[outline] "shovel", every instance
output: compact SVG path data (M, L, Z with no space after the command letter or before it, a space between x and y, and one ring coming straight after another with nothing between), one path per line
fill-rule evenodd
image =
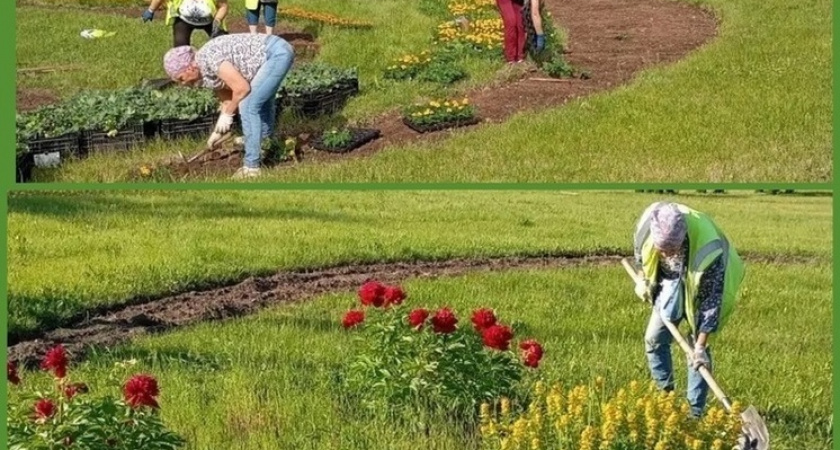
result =
M742 450L770 450L769 435L765 421L760 416L755 408L751 405L741 413L743 440L745 441L742 446L736 447ZM727 412L731 412L731 403L728 397L716 382L706 367L701 365L699 372L721 402ZM660 314L662 321L671 333L680 346L689 357L692 355L692 349L681 334L675 325ZM641 277L628 258L623 258L622 264L634 282L640 281Z

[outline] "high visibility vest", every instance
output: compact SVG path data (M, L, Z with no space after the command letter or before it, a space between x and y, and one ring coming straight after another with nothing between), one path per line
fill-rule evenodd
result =
M724 289L718 331L724 326L734 308L737 298L738 290L745 276L745 268L743 262L735 249L709 216L678 203L677 208L682 212L686 220L689 245L686 272L684 283L684 294L686 320L691 328L692 334L696 335L696 326L698 305L697 298L701 278L704 272L719 256L723 257L724 271ZM659 253L654 247L650 231L650 214L657 204L653 204L645 211L636 229L635 244L641 256L643 276L652 283L656 278L659 260Z
M169 0L167 3L166 25L171 25L175 18L179 16L179 9L184 0ZM211 12L211 15L215 16L217 9L217 5L215 0L203 0L208 6ZM226 18L220 22L221 29L226 32L228 31L227 27Z

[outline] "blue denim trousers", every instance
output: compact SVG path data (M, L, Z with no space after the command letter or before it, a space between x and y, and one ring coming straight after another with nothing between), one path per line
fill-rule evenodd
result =
M261 147L262 139L273 136L276 123L276 95L294 60L294 49L289 43L277 36L266 36L266 60L250 82L250 92L240 103L239 108L244 136L245 152L245 167L256 168L260 167Z
M671 354L671 344L674 339L660 317L658 310L654 309L645 334L645 349L651 376L659 388L666 391L674 390L673 368ZM695 370L691 367L691 358L688 358L688 374L687 397L691 410L692 417L698 418L703 415L709 388L699 371ZM706 351L709 362L708 368L711 373L712 359L711 353L707 347ZM694 342L692 336L690 343Z
M246 9L246 18L248 25L258 25L261 9L263 12L266 26L273 27L276 25L277 9L278 3L268 3L258 2L257 9L253 10Z

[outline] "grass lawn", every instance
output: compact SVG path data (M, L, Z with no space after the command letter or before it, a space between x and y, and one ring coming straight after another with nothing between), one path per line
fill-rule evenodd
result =
M189 449L237 448L242 449L292 448L309 449L416 449L419 441L425 449L472 448L470 436L460 436L452 424L434 423L429 437L390 424L367 420L349 405L342 405L333 378L347 365L356 347L339 327L341 313L356 303L354 293L347 292L292 306L275 308L250 317L222 323L210 323L152 338L145 338L107 354L100 354L70 372L73 380L88 382L95 393L107 392L112 372L121 380L128 375L115 368L115 363L134 357L140 362L130 372L150 372L160 379L162 415L166 423L189 440ZM774 450L830 449L832 404L831 265L827 263L804 264L752 264L737 310L715 346L716 376L732 398L757 405L768 422ZM609 385L648 378L641 337L650 311L633 296L631 285L621 267L519 271L407 282L409 297L404 307L451 305L461 317L463 326L470 326L467 315L476 307L492 307L523 336L534 337L543 342L547 352L541 366L544 377L569 385L589 382L598 374L606 377ZM675 355L678 389L685 387L682 359ZM26 383L49 383L42 375L24 374ZM779 235L768 229L762 229L767 238Z
M431 191L339 192L251 191L231 192L185 191L173 192L152 191L132 193L90 192L20 192L9 197L8 233L9 331L13 333L58 325L94 306L121 304L133 296L155 296L287 269L326 266L346 263L449 258L459 256L487 256L554 253L631 252L633 227L644 207L662 197L628 192L509 192ZM713 215L742 254L811 256L828 263L831 255L831 197L767 196L731 191L723 196L684 194L675 199Z
M437 143L418 143L390 148L369 158L270 170L265 179L271 181L556 181L568 182L641 181L826 182L832 180L831 123L831 1L811 0L793 3L782 0L702 0L697 3L713 9L723 21L717 39L680 63L646 71L634 83L611 92L595 95L546 112L519 115L507 123L461 133ZM327 31L322 37L324 59L336 64L360 65L363 83L372 90L349 104L348 117L359 117L412 100L429 91L417 85L378 83L375 78L390 57L422 48L435 21L421 14L418 8L408 8L403 0L337 4L323 0L306 4L373 20L378 26L371 36L344 31ZM79 42L78 29L93 25L83 14L62 12L66 18L55 25L66 30L43 37L41 11L19 8L18 36L34 36L38 40L18 39L17 48L21 67L56 61L54 48L73 48L58 55L59 62L98 61L86 55L105 54L108 70L71 71L43 78L42 84L64 85L67 91L73 83L131 81L139 73L160 73L158 61L168 36L159 22L144 28L134 19L97 19L103 28L121 23L131 31L109 42ZM195 151L192 144L179 147L160 145L143 152L69 163L62 170L39 173L38 181L123 181L139 163L175 154L175 150ZM139 46L131 40L140 33L155 44ZM117 48L130 52L129 62L115 54ZM483 73L489 66L475 63L473 73ZM400 22L389 18L399 10ZM82 48L95 46L101 50L86 51ZM57 81L58 76L77 81Z

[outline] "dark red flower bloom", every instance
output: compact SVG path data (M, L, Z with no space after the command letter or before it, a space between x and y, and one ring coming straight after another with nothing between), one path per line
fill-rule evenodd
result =
M384 297L386 306L391 304L396 305L402 304L407 295L405 293L400 286L387 286L384 291Z
M429 311L425 309L422 308L413 310L409 313L408 318L409 325L413 328L420 328L425 322L429 315Z
M534 368L538 367L540 361L544 354L544 349L536 340L530 339L520 343L520 348L522 352L523 359L526 366Z
M57 345L57 346L49 350L45 356L44 360L42 361L41 368L48 371L52 370L56 378L65 378L67 369L68 361L66 351L62 345Z
M365 318L365 314L364 311L354 310L349 310L345 315L343 319L342 324L344 328L350 328L355 326L363 322Z
M449 308L443 308L438 310L431 320L435 333L447 334L455 331L458 320Z
M56 410L56 405L52 400L46 399L39 399L35 404L35 415L37 419L47 419L51 417L55 414Z
M373 280L365 283L359 288L358 295L362 305L380 307L385 303L385 293L386 287L377 281Z
M87 393L89 389L87 385L83 383L75 383L68 385L64 388L64 393L66 398L71 399L78 394L83 393Z
M11 383L16 385L20 383L20 379L17 370L17 364L12 361L7 361L7 380Z
M472 322L476 331L481 332L490 327L496 324L497 319L494 313L491 309L486 308L482 308L474 311L472 318Z
M513 332L509 327L496 324L485 329L482 333L482 337L484 344L488 347L504 351L509 349L511 339L513 338Z
M127 403L134 408L141 406L149 406L157 408L158 404L155 398L159 395L159 388L156 379L148 375L136 375L127 381L123 388L124 397Z

